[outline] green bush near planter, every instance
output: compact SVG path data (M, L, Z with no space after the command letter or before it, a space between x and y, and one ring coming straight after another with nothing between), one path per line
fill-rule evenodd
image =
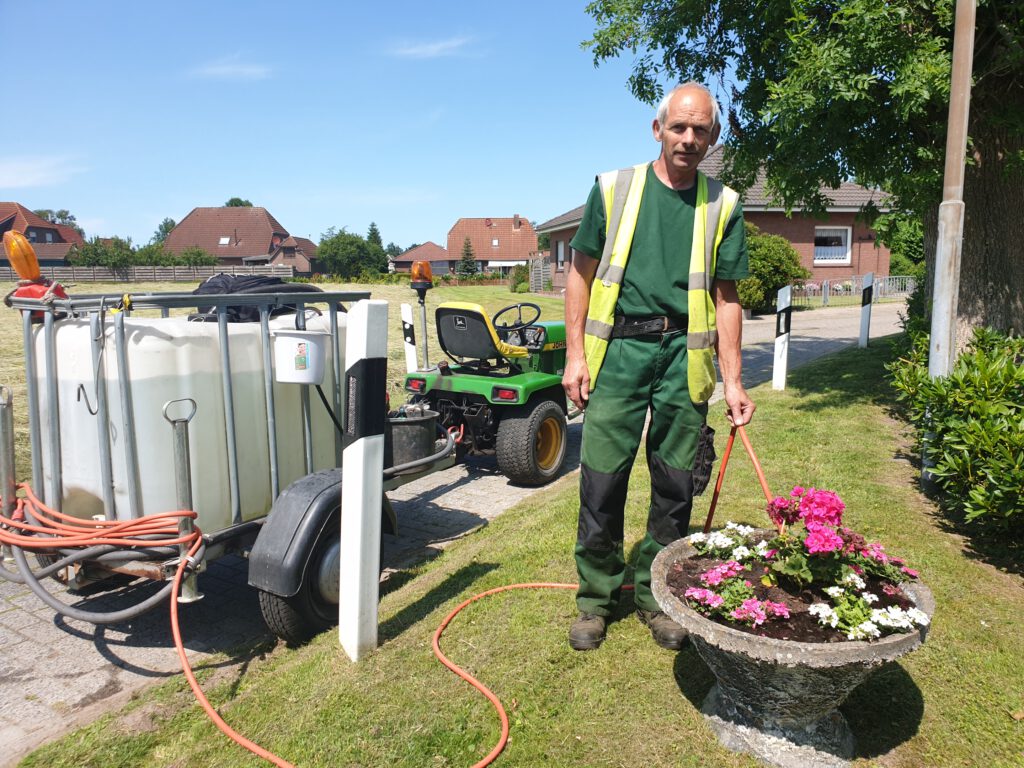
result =
M737 283L739 299L742 306L755 312L772 311L778 290L794 282L810 278L810 272L801 266L799 255L786 238L776 235L762 234L754 224L745 223L750 267L750 276Z

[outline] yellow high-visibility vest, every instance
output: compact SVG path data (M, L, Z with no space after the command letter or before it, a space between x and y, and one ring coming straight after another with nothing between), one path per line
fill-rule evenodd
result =
M688 387L691 400L698 405L707 402L714 390L716 378L712 350L717 340L716 317L711 290L717 263L717 255L726 227L739 199L739 193L698 171L696 200L688 282L688 314L687 347ZM646 181L648 163L625 169L604 173L598 177L606 216L606 245L592 284L585 330L584 347L592 388L596 387L598 376L612 333L615 309L630 252Z

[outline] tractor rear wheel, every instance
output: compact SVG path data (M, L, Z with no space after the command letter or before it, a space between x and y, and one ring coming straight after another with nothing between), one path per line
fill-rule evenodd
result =
M496 456L499 470L515 483L533 486L546 484L555 478L562 466L566 451L566 420L562 408L552 400L542 400L535 404L516 408L502 415L499 423L496 444Z

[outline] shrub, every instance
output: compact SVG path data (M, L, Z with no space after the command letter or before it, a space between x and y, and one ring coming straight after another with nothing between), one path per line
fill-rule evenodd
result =
M515 288L514 293L529 293L529 283L519 283Z
M750 276L738 282L737 288L740 302L744 307L756 311L769 311L773 308L776 295L779 289L794 282L809 278L811 273L801 266L799 255L788 241L781 236L761 234L759 229L755 225L746 223L746 229L750 268Z
M959 357L950 376L932 379L927 374L928 338L923 332L913 332L908 352L888 367L905 413L918 430L919 438L929 433L925 459L933 464L932 472L943 495L943 505L963 511L965 520L1021 536L1024 532L1024 340L987 329L976 329L967 351Z
M528 265L517 265L513 267L510 273L510 281L509 283L511 292L515 293L524 292L519 290L520 286L526 284L528 290L530 276Z

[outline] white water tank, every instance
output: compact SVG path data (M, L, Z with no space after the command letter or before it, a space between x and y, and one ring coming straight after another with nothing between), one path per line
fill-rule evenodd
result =
M189 426L192 491L198 526L208 534L232 525L227 434L229 423L222 380L221 347L217 322L190 322L184 317L155 318L126 317L124 323L138 469L137 481L142 515L177 509L172 425L162 415L166 402L191 397L197 407ZM57 320L55 327L60 455L64 512L82 518L104 515L100 444L102 434L95 411L97 400L88 318ZM259 323L230 323L228 329L241 519L250 520L267 515L272 503L270 449L261 328ZM114 501L117 519L130 519L129 463L124 436L124 419L113 322L108 318L104 330L100 380L106 383ZM300 385L273 382L280 490L307 473ZM33 329L37 392L39 396L43 478L34 478L34 488L50 490L54 471L49 444L53 408L47 396L45 334L41 325ZM314 390L310 398L313 471L337 466L336 429ZM333 361L335 353L344 362L345 314L340 313L338 346L328 343L322 387L332 407L335 384ZM326 315L308 318L307 329L330 331ZM295 327L295 315L271 318L271 329ZM190 407L181 404L170 411L172 417L186 415Z

